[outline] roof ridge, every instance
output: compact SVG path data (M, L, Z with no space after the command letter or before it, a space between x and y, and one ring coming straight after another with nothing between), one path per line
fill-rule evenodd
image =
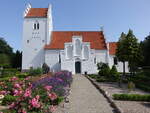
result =
M64 49L64 44L68 42L72 42L72 36L77 35L82 35L82 41L85 42L89 42L91 43L90 47L91 45L91 49L102 50L107 50L105 39L103 33L100 31L53 31L52 35L51 39L52 38L50 43L47 45L45 45L45 49Z
M52 31L55 32L104 32L102 31Z

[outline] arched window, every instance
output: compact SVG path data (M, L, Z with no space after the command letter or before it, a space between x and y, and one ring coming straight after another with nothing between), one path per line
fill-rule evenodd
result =
M59 53L59 63L61 63L61 57Z
M117 57L114 57L113 61L114 59L114 65L117 65L118 64L118 60Z
M81 43L79 39L76 39L75 44L75 55L79 56L80 54L81 56Z
M84 45L83 54L84 59L88 59L89 57L89 49L86 45L85 47Z
M36 30L36 23L34 23L33 29Z
M37 23L37 31L39 28L39 23Z
M96 56L94 59L94 63L96 64Z
M72 50L73 52L73 47L71 46L69 46L65 49L67 49L66 52L67 55L66 55L68 59L71 59L73 55Z
M36 30L38 30L40 26L39 27L39 22L37 20L33 25L33 29Z

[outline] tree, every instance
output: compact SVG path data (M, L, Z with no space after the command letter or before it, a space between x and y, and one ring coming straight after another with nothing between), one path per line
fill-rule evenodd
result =
M126 34L123 32L122 32L118 42L117 51L116 50L116 55L119 61L121 61L123 64L123 76L125 76L125 62L128 61L128 53L126 52L129 52L125 49L127 49L126 38Z
M9 67L11 62L9 61L11 60L9 56L5 54L0 54L0 67Z
M12 48L7 43L3 38L0 38L0 66L5 67L6 67L21 68L22 54L21 52L17 50L15 53L14 53Z
M144 39L145 40L140 43L142 49L143 61L141 65L144 66L150 66L150 35L149 35Z
M0 38L0 58L1 62L0 60L0 65L3 67L11 67L12 65L13 49L7 44L7 42L2 38Z
M21 68L22 60L22 51L21 53L18 49L14 54L13 59L13 68Z
M0 54L5 53L3 54L12 55L13 54L13 50L7 43L3 38L0 38Z
M143 58L141 52L141 48L139 42L138 44L138 40L133 33L132 29L131 31L130 29L126 37L127 42L126 42L128 46L128 54L129 52L128 57L129 66L131 74L134 74L137 68L139 63Z
M133 33L133 31L131 30L129 30L127 35L126 35L123 33L122 33L120 38L118 44L116 55L119 60L119 61L123 62L123 75L125 75L125 62L128 62L129 64L130 72L133 73L134 73L139 61L142 59L141 54L140 44L139 44L137 39Z

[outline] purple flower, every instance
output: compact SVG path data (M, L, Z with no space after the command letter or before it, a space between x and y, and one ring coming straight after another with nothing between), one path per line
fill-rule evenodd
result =
M72 74L70 72L66 71L63 71L55 73L55 75L51 77L46 77L32 83L32 87L33 89L39 86L52 86L52 91L54 91L57 95L61 96L65 96L67 93L66 87L70 86L70 85L72 81Z

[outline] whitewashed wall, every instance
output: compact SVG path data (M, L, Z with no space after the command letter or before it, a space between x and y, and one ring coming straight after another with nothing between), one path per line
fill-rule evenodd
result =
M95 53L97 62L100 62L107 63L107 50L95 50Z
M122 62L118 62L118 63L119 64L115 65L118 71L119 72L123 72L123 63ZM115 55L110 55L109 59L109 63L110 69L114 64L114 59ZM125 62L125 71L128 72L129 72L128 63L129 62Z
M58 50L45 50L45 63L49 66L51 71L53 72L57 72L61 70L61 64L59 62L59 55L60 51Z
M22 69L29 69L31 67L35 67L33 68L39 67L43 64L44 60L44 47L46 43L46 32L44 31L47 31L47 22L46 18L26 18L24 19L23 28L23 54L22 65ZM35 21L38 21L40 26L39 30L35 30L33 29L33 25Z
M45 52L44 48L45 44L46 44L50 43L52 30L53 30L51 10L51 5L50 5L47 13L48 17L46 18L24 18L23 25L23 31L22 48L22 52L23 50L22 57L22 70L26 70L30 68L31 67L35 68L40 67L42 66L45 60ZM38 22L39 24L39 28L38 30L33 28L35 22Z
M66 58L66 54L65 51L61 51L61 70L67 70L73 73L74 74L75 73L74 60L73 58L69 59Z

